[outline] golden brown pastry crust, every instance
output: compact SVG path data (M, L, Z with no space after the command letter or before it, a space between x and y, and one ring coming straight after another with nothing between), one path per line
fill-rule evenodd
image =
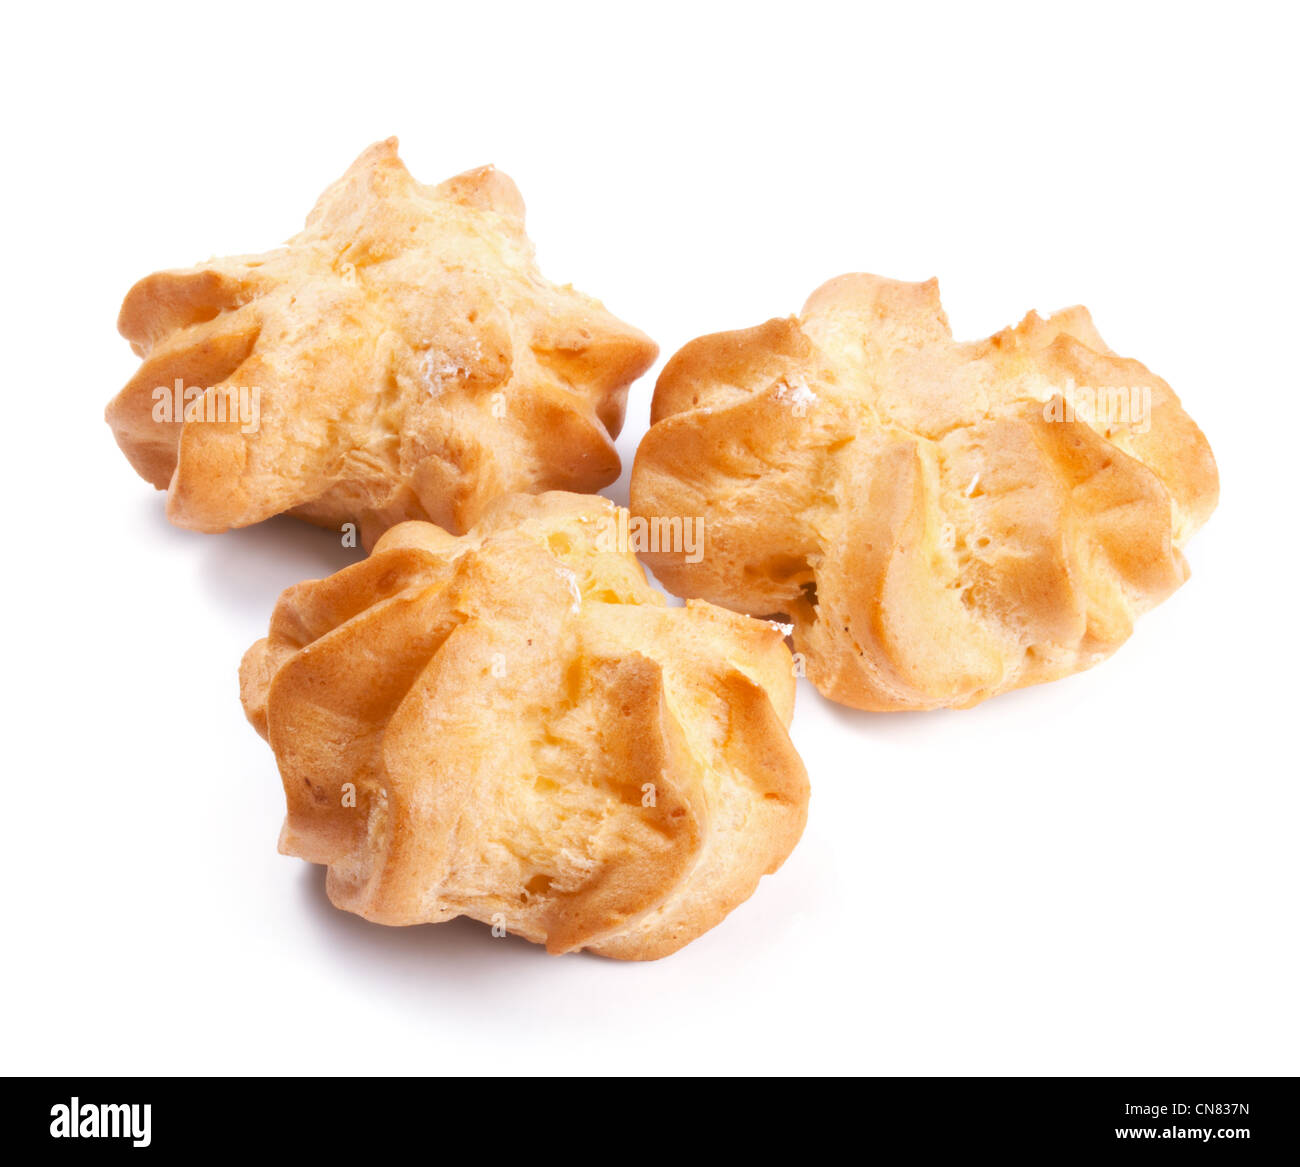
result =
M835 701L875 711L967 706L1006 690L1061 677L1099 662L1126 640L1136 617L1175 590L1188 574L1180 548L1216 506L1219 478L1209 445L1163 380L1105 346L1083 307L1042 318L1031 312L1019 326L973 344L953 342L935 281L915 285L857 273L834 279L813 293L800 316L691 341L667 363L655 390L651 429L636 454L630 508L639 517L702 516L707 548L698 563L662 547L644 557L659 580L675 593L794 622L794 643L818 689Z
M122 307L118 328L145 362L106 410L117 442L141 476L168 493L167 516L179 525L209 532L244 526L285 511L325 526L357 521L366 546L385 528L405 519L430 519L455 532L471 527L490 499L511 491L596 490L617 478L621 467L611 439L621 429L628 386L652 364L658 349L644 334L614 318L594 299L542 279L524 228L524 205L511 179L487 166L430 188L411 179L392 139L371 146L319 200L302 231L280 250L149 275L132 288ZM182 418L155 391L178 383L204 393Z
M808 795L807 777L787 734L794 698L793 660L778 629L701 602L670 608L611 534L619 509L600 497L550 493L498 498L468 535L458 538L428 523L404 523L382 536L369 558L330 577L289 588L277 604L268 636L248 650L240 673L247 716L275 751L289 805L280 850L329 866L327 889L334 904L388 925L435 922L466 914L562 952L583 948L621 959L651 959L669 954L719 922L785 860L803 831Z

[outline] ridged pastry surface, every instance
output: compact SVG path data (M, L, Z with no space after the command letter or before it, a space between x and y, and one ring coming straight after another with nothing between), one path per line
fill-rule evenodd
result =
M609 314L596 300L542 278L525 230L523 201L510 178L488 166L432 186L420 185L407 173L393 139L371 146L319 199L303 230L279 250L150 275L130 289L118 325L144 363L106 411L117 442L139 474L167 494L167 516L179 526L217 532L288 512L327 526L356 522L367 547L386 528L406 519L428 519L456 532L467 530L494 496L517 491L598 490L620 474L613 439L621 429L628 386L652 364L658 349L645 335ZM177 385L193 400L169 396Z
M800 316L691 341L668 362L656 386L650 430L637 453L631 485L631 511L642 519L695 516L704 522L705 551L693 561L667 547L644 556L657 578L675 593L793 622L795 647L818 689L835 701L873 711L964 707L1010 689L1063 677L1103 660L1128 638L1136 618L1175 590L1188 575L1181 548L1217 505L1218 474L1209 445L1163 379L1106 347L1083 307L1037 316L977 343L954 342L933 281L917 285L857 273L834 279L813 293Z
M438 922L463 914L562 952L583 949L623 959L653 959L673 952L719 922L785 860L803 831L808 797L807 777L787 733L794 702L794 668L782 633L768 624L702 602L670 607L617 537L618 508L603 498L558 493L498 498L462 538L424 522L403 523L383 535L367 559L328 578L290 587L275 608L268 637L248 650L241 669L241 694L248 718L274 749L288 803L280 850L328 866L327 893L336 905L386 925Z

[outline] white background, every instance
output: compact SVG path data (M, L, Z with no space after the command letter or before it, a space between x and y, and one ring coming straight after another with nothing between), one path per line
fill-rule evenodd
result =
M6 881L0 1070L11 1073L857 1072L875 1074L1231 1074L1300 1072L1296 722L1296 29L1285 6L708 5L388 4L22 7L7 14L4 316L6 335ZM544 273L593 293L672 352L692 336L793 312L823 279L857 269L913 280L938 275L956 334L982 336L1035 309L1087 303L1108 343L1164 375L1210 438L1223 476L1221 508L1188 549L1193 578L1095 672L953 713L871 716L828 705L804 682L793 732L814 782L809 829L788 864L719 928L663 962L639 965L545 953L468 921L396 931L330 908L321 870L275 853L282 801L271 752L242 719L235 670L283 587L347 562L333 535L285 519L222 537L176 531L113 444L101 410L137 364L113 323L124 291L150 270L274 246L299 228L316 195L370 142L396 132L413 174L430 183L491 160L520 183ZM647 417L653 375L635 385L621 450L628 465Z

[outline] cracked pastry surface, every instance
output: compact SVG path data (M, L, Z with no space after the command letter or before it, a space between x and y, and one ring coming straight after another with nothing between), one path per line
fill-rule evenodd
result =
M612 440L621 429L628 386L652 364L658 349L645 335L612 316L594 299L542 279L524 225L524 205L512 180L488 166L429 187L413 181L390 138L369 148L321 197L302 231L278 250L149 275L130 289L118 325L144 363L106 411L117 442L139 474L167 494L167 516L178 525L208 532L246 526L285 511L324 526L358 522L365 545L398 521L426 518L458 533L469 528L493 497L515 491L596 490L616 479L621 469ZM174 397L178 381L191 399Z
M1188 575L1181 548L1217 505L1218 474L1210 447L1166 383L1139 363L1111 352L1081 306L1043 318L1032 312L1017 326L972 344L953 341L935 280L915 285L856 273L832 280L813 293L800 316L692 340L668 362L655 389L651 428L638 450L631 482L631 510L645 521L693 515L704 519L705 551L696 563L662 548L643 556L658 579L674 593L793 622L794 645L819 691L835 701L872 711L964 707L1010 689L1063 677L1107 658L1129 635L1136 617L1169 595Z
M402 523L381 537L369 558L328 578L288 588L275 608L268 637L251 647L241 667L241 694L247 715L275 752L288 803L280 850L328 866L327 891L334 904L386 925L437 922L465 914L561 952L583 949L626 960L666 956L718 923L784 861L803 831L808 795L807 776L787 734L794 698L794 668L782 634L770 625L702 602L671 608L616 537L617 507L601 497L549 493L498 498L470 533L458 538L427 522Z

